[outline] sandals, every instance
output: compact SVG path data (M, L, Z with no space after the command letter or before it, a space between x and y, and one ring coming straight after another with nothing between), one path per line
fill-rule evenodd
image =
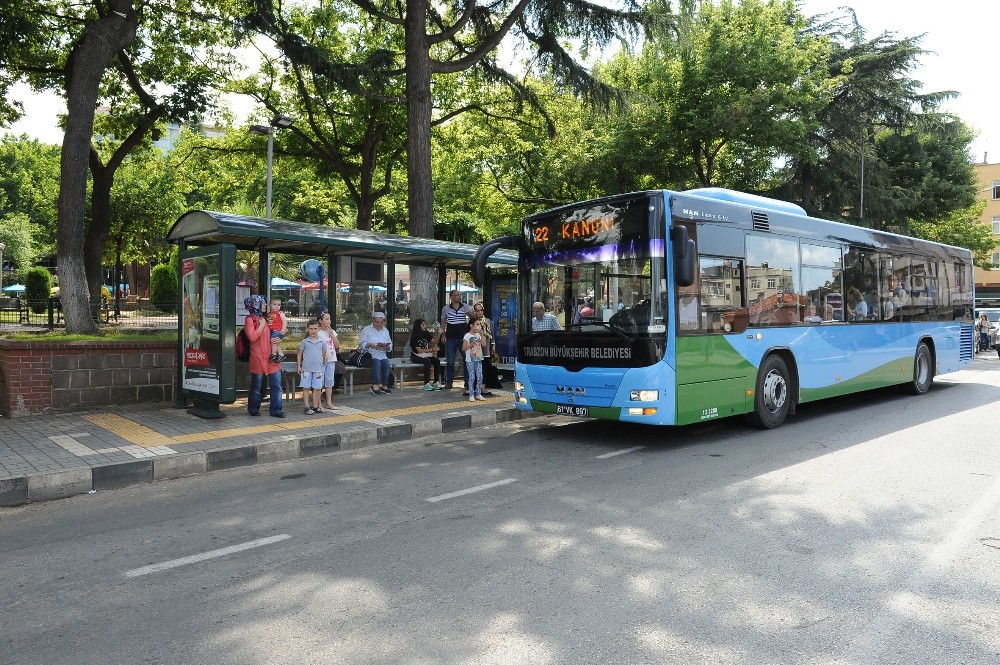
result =
M311 408L306 408L304 411L305 415L312 415L316 413L316 411Z

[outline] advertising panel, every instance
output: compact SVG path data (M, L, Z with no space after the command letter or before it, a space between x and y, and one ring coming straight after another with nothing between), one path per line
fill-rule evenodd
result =
M504 277L491 279L491 312L496 332L496 348L499 355L501 364L514 364L517 350L517 282L516 277Z
M197 399L221 403L229 403L235 400L234 341L234 312L222 304L232 302L234 295L235 251L232 245L217 245L183 252L180 258L181 280L181 319L180 328L183 351L181 362L181 389Z

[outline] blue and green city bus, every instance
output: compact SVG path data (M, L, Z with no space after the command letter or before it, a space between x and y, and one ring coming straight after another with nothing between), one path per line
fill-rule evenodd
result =
M765 428L779 427L799 403L897 384L911 394L927 393L936 375L959 370L973 360L973 255L965 249L810 217L797 205L724 189L708 188L681 192L645 191L571 204L525 217L520 235L491 240L480 248L473 265L474 280L483 283L489 256L501 247L518 250L518 327L514 390L517 408L537 412L662 425L682 425L742 414L748 421Z

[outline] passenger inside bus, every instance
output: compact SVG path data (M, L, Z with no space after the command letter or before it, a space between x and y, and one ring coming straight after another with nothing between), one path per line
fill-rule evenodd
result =
M824 320L817 313L816 305L810 301L807 305L805 311L804 323L811 324L817 324L822 322Z

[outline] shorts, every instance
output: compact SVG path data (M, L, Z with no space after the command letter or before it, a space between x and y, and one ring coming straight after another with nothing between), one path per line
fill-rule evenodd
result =
M319 389L323 388L323 383L324 372L304 372L301 376L300 387L311 389Z
M276 331L272 330L270 333L270 339L283 339L285 335L280 332L281 331Z

